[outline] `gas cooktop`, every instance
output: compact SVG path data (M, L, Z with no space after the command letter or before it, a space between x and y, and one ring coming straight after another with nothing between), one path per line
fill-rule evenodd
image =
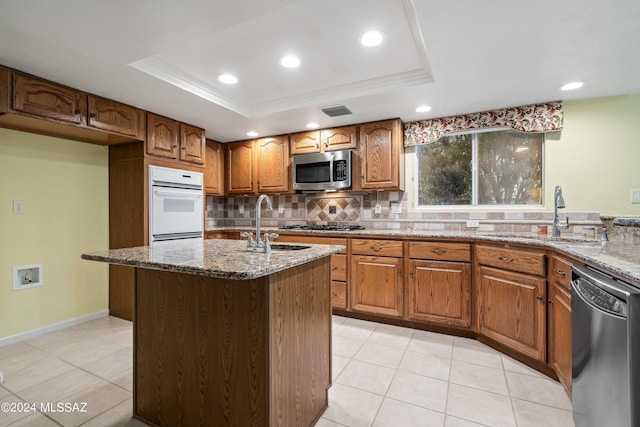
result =
M306 224L304 225L288 225L279 227L280 229L287 230L312 230L335 231L345 231L362 230L366 228L359 225L314 225Z

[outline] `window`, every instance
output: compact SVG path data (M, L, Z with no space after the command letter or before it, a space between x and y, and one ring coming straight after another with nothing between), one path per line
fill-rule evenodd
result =
M512 131L491 131L479 133L446 136L433 143L416 146L417 168L417 206L454 205L542 205L543 147L544 134L529 134Z

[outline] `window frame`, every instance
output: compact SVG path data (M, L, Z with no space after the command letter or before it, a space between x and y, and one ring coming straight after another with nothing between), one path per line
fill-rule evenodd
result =
M412 175L407 181L411 183L412 187L410 194L413 200L410 204L412 211L419 212L430 211L430 212L453 211L457 212L472 211L494 211L498 210L509 211L544 211L546 159L545 160L546 132L541 132L542 136L541 157L542 169L541 200L540 204L508 204L503 205L493 204L478 204L478 141L477 134L502 131L513 131L513 129L506 127L500 127L498 128L488 128L462 131L449 133L445 136L468 135L472 135L472 203L468 205L422 205L418 204L419 200L419 180L415 179L419 174L418 149L421 145L414 145L412 154L410 152L411 163L411 167L406 169L411 171Z

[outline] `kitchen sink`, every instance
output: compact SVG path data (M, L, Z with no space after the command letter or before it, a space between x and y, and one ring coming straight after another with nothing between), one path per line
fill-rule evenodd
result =
M310 248L310 246L305 245L301 245L281 244L275 244L271 243L271 249L274 250L301 250Z

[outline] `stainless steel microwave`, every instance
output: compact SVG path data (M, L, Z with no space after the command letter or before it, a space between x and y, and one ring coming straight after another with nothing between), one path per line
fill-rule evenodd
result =
M336 189L346 189L351 187L352 152L348 150L319 153L297 154L293 156L293 184L295 190L310 191L316 191Z

